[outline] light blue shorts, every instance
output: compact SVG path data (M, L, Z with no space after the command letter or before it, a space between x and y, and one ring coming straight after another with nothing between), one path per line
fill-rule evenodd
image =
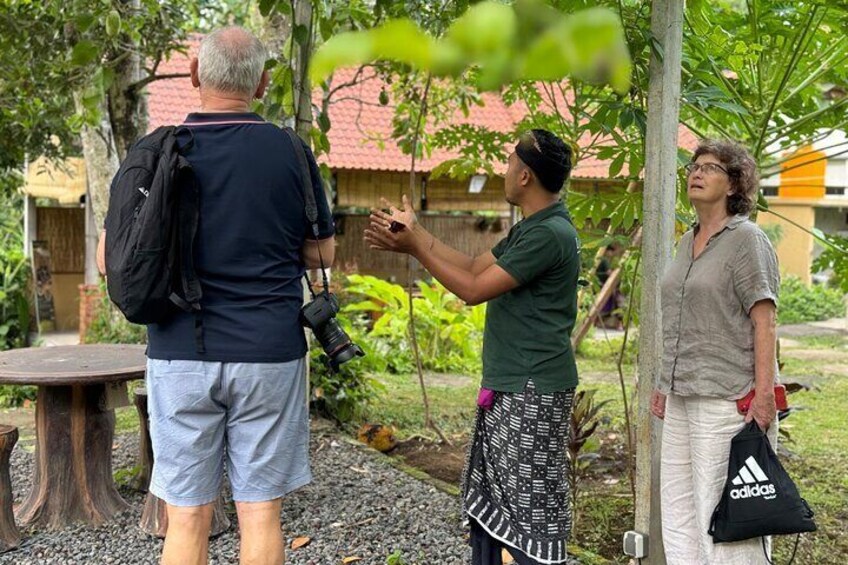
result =
M275 500L312 481L309 460L309 422L304 359L283 363L230 363L148 359L146 378L151 439L154 453L154 464L150 487L151 492L173 506L197 506L215 502L220 492L225 458L234 501L255 502Z

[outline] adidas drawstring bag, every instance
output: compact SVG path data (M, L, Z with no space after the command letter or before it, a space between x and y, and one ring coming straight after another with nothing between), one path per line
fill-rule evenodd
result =
M728 467L728 473L722 496L713 513L708 533L713 537L714 543L739 541L763 536L793 534L816 531L817 527L813 519L813 513L780 463L765 434L754 420L732 439Z

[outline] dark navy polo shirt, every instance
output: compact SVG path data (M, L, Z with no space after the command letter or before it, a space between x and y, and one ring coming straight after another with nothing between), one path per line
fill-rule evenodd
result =
M148 325L148 356L155 359L230 362L285 362L303 357L307 351L305 337L298 316L303 303L302 279L305 271L300 252L312 231L306 219L301 174L293 145L283 130L252 113L193 113L188 116L178 138L194 171L200 194L200 216L195 251L195 265L203 293L201 304L206 353L198 354L195 339L195 321L193 313L177 312L169 322ZM312 185L319 212L319 238L327 238L334 234L332 220L314 156L304 144L311 171Z

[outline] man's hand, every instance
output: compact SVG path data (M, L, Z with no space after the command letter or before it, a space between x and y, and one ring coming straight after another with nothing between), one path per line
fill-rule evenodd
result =
M385 199L381 199L383 205L389 209L389 213L376 209L372 209L369 226L365 229L364 238L369 245L371 249L390 251L404 253L413 253L417 244L419 243L415 228L417 224L417 218L405 194L402 198L402 205L400 209L392 205Z
M656 417L664 420L666 403L666 395L655 389L652 393L651 397L650 406L651 413Z
M746 415L745 422L748 423L754 420L763 431L767 431L774 420L776 415L775 399L773 390L762 393L758 389Z

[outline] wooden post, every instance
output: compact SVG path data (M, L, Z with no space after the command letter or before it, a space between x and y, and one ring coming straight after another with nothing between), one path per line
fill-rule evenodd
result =
M146 389L142 387L134 390L134 401L139 419L139 433L140 437L139 458L139 472L133 484L134 488L143 492L147 492L152 474L153 460L153 453L149 430L148 399Z
M4 425L0 425L0 554L18 546L21 540L19 531L16 525L12 507L13 501L10 473L10 458L11 452L18 438L18 431L16 427Z
M103 408L101 402L106 389L103 384L64 386L39 386L36 407L37 443L35 457L35 470L32 490L17 509L17 517L22 524L58 529L78 521L95 526L106 523L116 514L129 508L114 486L112 470L112 444L115 416L113 410Z
M637 387L638 408L636 419L636 492L635 529L649 536L648 557L640 561L644 565L665 564L662 540L659 489L659 475L661 423L650 415L650 397L661 368L662 350L662 323L660 282L671 256L674 238L681 61L682 43L683 0L653 0L651 30L663 52L652 51L650 66L646 151L645 185L643 208L642 277L639 342L639 379Z

